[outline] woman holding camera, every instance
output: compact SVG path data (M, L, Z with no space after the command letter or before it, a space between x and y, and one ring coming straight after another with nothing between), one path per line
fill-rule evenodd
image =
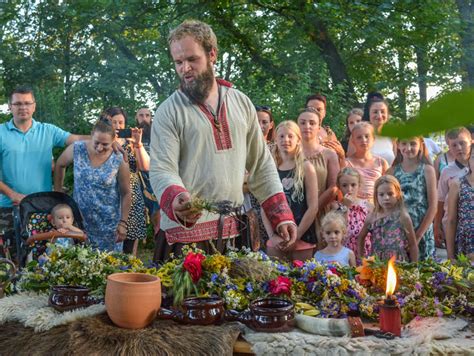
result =
M140 171L148 171L150 159L148 154L143 146L142 139L142 129L137 128L125 129L127 118L126 114L123 109L116 107L110 107L104 111L102 115L109 118L113 128L117 131L117 136L116 140L120 143L127 154L130 171L131 206L127 222L127 238L124 242L123 251L125 253L137 255L138 240L142 240L146 238L146 217L144 200L140 185Z

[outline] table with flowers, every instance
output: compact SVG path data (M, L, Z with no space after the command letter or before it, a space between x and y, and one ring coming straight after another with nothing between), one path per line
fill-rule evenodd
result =
M38 262L31 262L22 271L16 284L7 286L7 294L35 291L47 293L53 285L81 285L89 288L93 296L100 297L104 295L107 275L118 272L138 272L158 276L168 300L178 306L187 296L220 296L224 301L226 309L241 311L249 307L250 302L259 298L273 296L290 300L294 303L296 313L317 318L345 318L349 314L356 312L365 320L377 323L379 315L379 301L385 297L387 263L373 258L364 259L358 268L343 267L337 264L321 265L313 260L288 263L272 260L262 252L242 251L232 251L224 255L209 255L191 246L185 250L183 257L174 259L161 266L144 263L137 258L123 254L97 251L87 247L77 246L65 249L51 245L52 251L48 258ZM455 263L430 260L417 263L396 263L397 288L393 294L401 308L401 317L403 324L430 317L438 318L456 316L470 320L474 314L474 270L468 258L460 257ZM237 343L238 347L247 346Z

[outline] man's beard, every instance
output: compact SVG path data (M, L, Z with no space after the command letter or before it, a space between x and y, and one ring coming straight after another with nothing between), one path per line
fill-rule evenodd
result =
M215 79L213 69L210 61L208 59L206 71L196 76L193 81L188 83L181 77L181 88L186 95L194 102L199 104L203 104L207 98L213 85Z
M147 122L143 121L142 123L138 124L138 128L140 128L143 130L142 133L142 140L144 141L148 141L150 140L151 132L151 124Z

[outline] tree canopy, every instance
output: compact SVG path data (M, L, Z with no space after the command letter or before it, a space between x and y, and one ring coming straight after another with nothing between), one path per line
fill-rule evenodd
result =
M35 89L38 104L35 118L55 123L69 130L78 132L88 130L89 124L103 108L113 105L122 106L131 116L140 106L150 103L155 107L176 89L178 83L169 54L167 39L168 32L185 19L193 18L208 22L217 34L219 45L219 58L216 70L218 75L230 81L249 96L255 104L270 105L279 120L295 117L307 95L319 92L328 97L328 123L338 132L342 131L345 115L353 107L363 102L368 91L380 91L390 99L392 115L405 120L409 113L427 101L427 87L432 86L446 92L474 86L474 35L473 24L474 2L469 0L424 1L398 0L311 1L305 0L191 1L129 0L29 1L12 0L0 3L0 93L6 103L8 94L16 85L29 84Z

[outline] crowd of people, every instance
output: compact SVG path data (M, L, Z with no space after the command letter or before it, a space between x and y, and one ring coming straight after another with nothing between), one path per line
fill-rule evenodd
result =
M381 129L390 119L389 104L380 93L370 93L363 108L348 109L344 136L339 140L329 126L323 125L327 109L326 97L318 94L308 96L299 115L293 119L276 123L270 106L255 106L249 98L226 81L216 78L213 69L218 57L217 39L209 25L198 21L185 21L170 33L168 41L181 86L157 108L153 122L149 108L140 108L136 115L136 125L127 125L127 115L120 107L112 107L103 111L89 136L73 135L51 124L37 122L33 118L36 106L33 91L24 87L16 88L8 99L13 118L0 126L0 226L4 231L14 226L15 208L27 194L52 190L51 169L52 148L67 146L54 166L54 191L63 191L66 166L74 165L73 196L83 215L85 233L91 244L100 249L137 253L137 241L145 239L147 222L152 221L155 238L155 261L162 262L179 253L186 244L193 243L208 253L221 252L236 245L242 226L235 214L194 208L194 198L216 203L229 200L239 213L253 209L258 216L260 248L272 256L289 260L314 258L319 261L355 266L362 257L372 255L387 259L394 255L398 260L417 261L435 257L435 247L445 246L450 260L462 253L474 261L474 159L472 130L462 127L446 131L447 153L442 153L430 139L420 137L398 140L380 136ZM81 233L73 224L69 210L62 206L54 210L54 228L62 232ZM251 203L243 204L247 195Z

